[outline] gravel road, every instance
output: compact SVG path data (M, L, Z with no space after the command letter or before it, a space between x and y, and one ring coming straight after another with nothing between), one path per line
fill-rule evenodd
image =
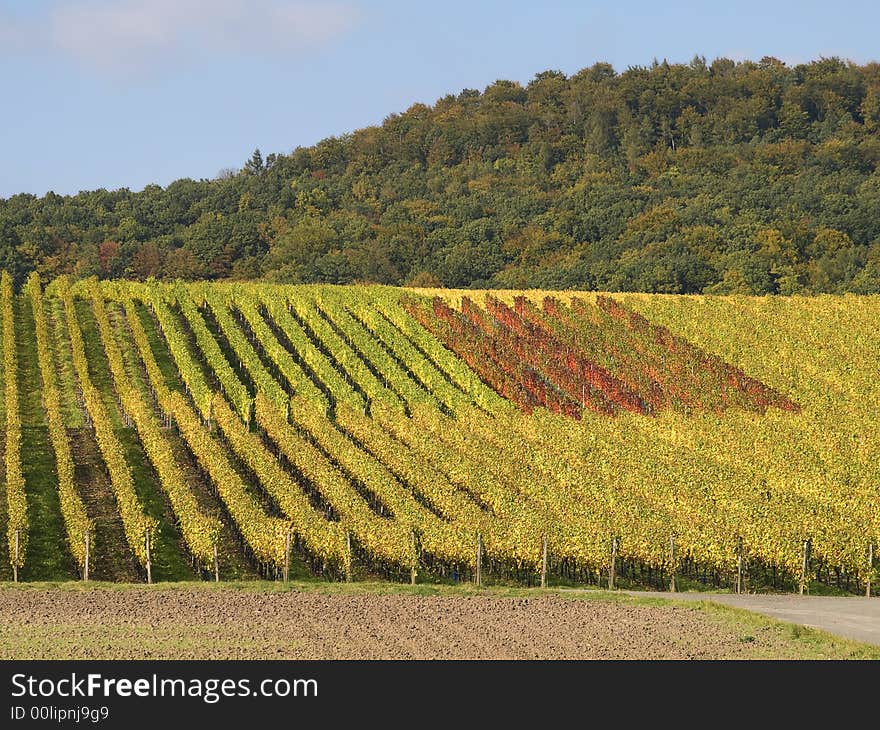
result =
M869 644L880 646L880 598L783 595L676 593L651 593L660 597L688 601L707 600L752 611L781 620L820 629L839 636ZM628 592L632 595L646 595L638 592Z

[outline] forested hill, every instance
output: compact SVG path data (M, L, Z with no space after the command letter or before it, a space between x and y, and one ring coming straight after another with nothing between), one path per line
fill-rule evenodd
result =
M18 195L0 202L0 262L20 284L34 267L47 279L65 272L75 276L267 279L283 282L372 282L503 288L543 287L662 292L756 293L880 292L880 64L860 66L830 58L792 67L772 58L740 63L696 58L688 65L655 64L619 72L601 63L569 77L554 71L540 73L526 86L507 81L445 97L432 106L418 104L371 127L286 154L254 155L240 171L226 171L213 180L179 180L165 188L150 186L141 192L99 190L71 196Z

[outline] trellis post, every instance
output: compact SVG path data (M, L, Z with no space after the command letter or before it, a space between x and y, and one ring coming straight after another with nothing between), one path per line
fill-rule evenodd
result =
M83 572L83 580L87 582L89 580L90 564L90 532L88 529L85 533L85 550Z
M481 533L477 533L477 538L476 563L475 583L478 587L482 587L482 558L483 546Z
M800 584L799 589L799 594L803 596L805 592L809 592L808 582L807 578L810 566L811 540L807 539L803 542L802 557L802 567Z
M148 529L145 533L145 540L146 562L145 566L147 574L147 580L148 584L152 584L151 565L151 543L150 532Z
M615 590L616 565L616 561L618 553L618 541L616 536L612 536L612 546L610 563L609 568L609 590Z
M546 534L542 538L542 556L541 579L541 587L542 589L546 587L547 566L548 560L548 544Z
M737 540L737 554L736 552L737 561L736 593L738 594L742 593L743 585L743 539L740 535Z
M14 548L14 559L13 566L14 578L14 582L18 582L18 575L20 552L20 531L16 529L15 533Z
M414 528L411 528L411 534L412 560L410 575L410 582L412 586L416 584L419 559L417 546L416 533Z

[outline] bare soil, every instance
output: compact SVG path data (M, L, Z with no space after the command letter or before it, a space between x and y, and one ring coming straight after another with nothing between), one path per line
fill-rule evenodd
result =
M0 659L140 659L144 658L197 659L693 659L798 657L803 654L779 626L738 620L690 605L645 605L638 602L576 599L552 595L521 597L470 595L334 595L315 591L257 592L228 589L208 590L173 589L131 590L34 590L0 589Z

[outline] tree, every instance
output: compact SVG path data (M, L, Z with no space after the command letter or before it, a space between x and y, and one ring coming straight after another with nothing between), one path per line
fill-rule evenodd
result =
M404 284L408 287L419 288L438 288L442 287L442 282L434 275L425 271L419 271Z
M98 257L102 276L110 278L119 276L121 274L122 264L120 253L120 244L115 241L106 241L100 244L98 251Z
M0 218L0 268L9 272L15 286L21 286L24 282L32 267L22 257L20 251L22 243L20 238L11 221Z
M131 269L136 278L143 281L151 277L157 277L161 271L162 261L160 252L158 246L153 242L149 242L144 244L137 250L132 259Z
M192 280L202 278L206 275L205 269L191 251L183 248L173 248L166 254L163 270L163 278L168 279L175 279Z
M253 175L261 173L265 168L265 164L259 148L254 150L254 151L250 159L244 164L243 171L247 174Z

